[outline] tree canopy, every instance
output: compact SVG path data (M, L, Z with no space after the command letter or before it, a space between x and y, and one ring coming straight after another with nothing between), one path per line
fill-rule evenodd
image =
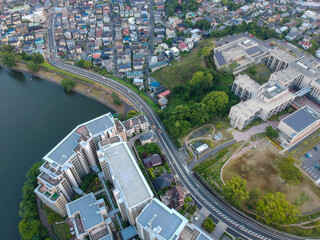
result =
M33 62L33 61L29 61L31 62L28 62L26 66L28 70L32 71L33 72L37 72L41 69L40 68L39 64Z
M285 198L285 194L278 192L274 192L276 193L269 193L264 196L262 200L260 200L257 204L256 211L264 217L267 224L271 222L273 222L279 224L289 224L293 223L297 221L297 217L301 214L300 213L298 209L295 205L290 204Z
M228 96L225 92L219 91L212 91L212 92L206 95L201 102L202 107L206 110L207 113L211 116L215 114L221 114L225 111L229 101L229 97Z
M246 180L242 179L239 177L232 177L232 179L226 183L227 184L223 187L223 191L222 193L225 198L226 199L232 204L236 206L241 206L242 202L247 199L249 198L249 193L247 189L246 182Z
M265 129L267 137L272 138L270 139L275 139L279 137L279 133L274 129L273 128L272 126L267 126Z
M201 53L204 57L208 57L210 54L212 50L212 48L210 47L204 47L203 49L202 47Z
M6 52L2 55L2 63L6 66L10 68L14 67L16 64L16 60L15 55L14 53Z
M40 64L44 62L44 58L42 54L38 53L34 53L33 52L32 59L34 62L35 63Z
M280 175L282 179L283 179L288 183L292 185L297 185L299 184L302 177L302 175L300 171L294 164L295 159L291 156L287 156L289 157L282 158L277 161L280 171Z
M136 116L140 114L141 113L134 110L130 110L127 114L126 116L126 120L127 120Z
M63 78L61 85L62 83L62 87L66 92L70 92L72 88L76 85L76 82L74 80L65 78L64 80Z

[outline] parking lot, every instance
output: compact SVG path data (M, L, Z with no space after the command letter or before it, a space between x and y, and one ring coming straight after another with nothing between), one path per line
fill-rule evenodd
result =
M310 150L309 150L307 154L308 154L310 158L307 157L306 154L304 155L300 158L302 162L302 169L306 172L307 172L309 176L313 178L315 181L319 179L320 177L320 168L319 170L313 165L318 164L316 165L320 166L320 144L319 144L315 146L319 149L318 151L313 148Z

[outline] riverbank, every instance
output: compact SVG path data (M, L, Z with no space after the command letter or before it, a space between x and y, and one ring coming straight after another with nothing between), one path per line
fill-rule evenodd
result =
M118 92L102 84L97 83L91 84L87 82L82 81L51 70L42 66L38 73L30 72L26 67L26 63L21 61L17 61L17 65L11 69L12 70L33 75L40 78L60 86L63 79L68 78L76 81L76 86L72 90L72 91L80 94L95 100L105 105L114 111L118 114L126 115L128 111L135 109L131 103L122 95ZM121 106L117 105L113 103L112 92L114 92L118 94L121 100L122 104ZM0 65L4 68L6 66Z

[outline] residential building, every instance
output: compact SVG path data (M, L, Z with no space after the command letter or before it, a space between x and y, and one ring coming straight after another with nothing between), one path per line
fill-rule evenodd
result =
M141 114L139 115L134 117L123 122L123 126L125 127L126 133L129 138L133 136L133 134L138 134L142 131L144 131L148 130L149 126L150 126L145 117L143 114Z
M82 178L92 171L98 171L98 157L96 153L99 147L98 143L104 140L118 135L117 129L115 125L115 120L110 112L78 126L74 129L43 158L44 163L40 168L40 173L38 177L39 186L35 190L35 192L40 199L49 207L61 215L66 215L66 211L65 204L71 201L76 192L82 192L79 188L82 182Z
M186 194L183 189L182 186L178 185L175 186L167 191L166 194L166 198L170 201L169 206L170 207L176 210L180 210L185 203L184 200L186 196Z
M136 220L136 225L139 236L142 240L173 240L178 239L181 233L189 221L183 216L175 210L169 208L159 200L155 198L146 206Z
M113 239L111 231L109 226L112 222L108 215L104 200L102 199L96 200L96 199L93 193L91 193L86 195L67 204L66 206L68 217L72 223L76 239L84 239L88 237L94 240L99 240L103 239L107 240L111 240Z
M137 217L145 206L152 200L153 194L139 167L134 156L125 142L115 142L117 143L107 144L100 143L100 149L98 152L99 160L102 170L107 181L114 185L113 194L123 219L134 225Z
M163 163L160 155L159 154L155 154L151 156L144 159L143 158L144 165L148 168L156 167L162 165Z

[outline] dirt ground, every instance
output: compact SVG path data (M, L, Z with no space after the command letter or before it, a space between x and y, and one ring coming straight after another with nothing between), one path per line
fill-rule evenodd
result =
M295 186L287 185L279 175L278 166L277 168L276 160L281 157L277 150L268 142L264 141L258 145L256 149L251 149L238 158L234 159L229 165L224 168L223 177L224 181L228 181L234 176L239 176L247 181L247 186L249 191L253 188L259 188L263 194L274 191L283 192L286 196L287 200L292 203L297 199L299 199L302 192L308 195L309 199L301 205L300 210L302 213L311 211L320 207L320 189L308 178L302 173L303 177L299 185Z

